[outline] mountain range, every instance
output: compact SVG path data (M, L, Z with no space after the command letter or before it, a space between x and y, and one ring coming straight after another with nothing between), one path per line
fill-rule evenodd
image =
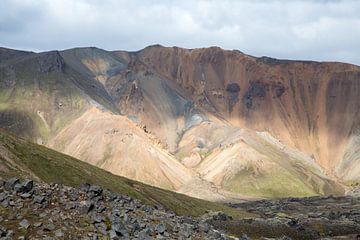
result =
M0 127L21 137L69 155L118 175L169 190L212 201L240 201L246 199L291 197L301 197L332 194L343 195L351 185L360 181L360 115L360 67L346 63L281 60L265 57L254 57L236 50L229 51L216 47L196 49L187 49L154 45L136 52L118 51L107 51L92 47L38 53L0 48Z

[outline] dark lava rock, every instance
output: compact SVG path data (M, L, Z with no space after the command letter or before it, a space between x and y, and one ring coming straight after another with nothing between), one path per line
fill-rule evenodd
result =
M124 224L123 224L119 222L115 223L113 223L111 227L111 229L115 231L117 235L117 236L121 236L125 237L128 236L128 232Z
M290 222L289 220L287 224L292 227L294 227L298 225L298 220L294 219L291 219Z
M227 221L228 220L232 219L232 217L225 214L226 213L220 212L215 215L213 215L213 220Z
M27 192L20 195L22 198L30 198L32 195L32 193Z
M5 189L9 191L9 190L13 190L15 185L19 183L20 182L18 178L12 178L8 180L7 180L4 185Z
M226 91L232 93L236 93L240 92L240 86L236 83L229 83L228 85L227 83L226 90Z
M119 240L119 237L118 237L116 232L114 230L110 230L109 235L109 239L112 240Z
M258 98L262 98L266 96L266 91L265 84L264 84L260 82L254 82L250 83L250 86L247 92L245 93L244 98L245 105L249 110L253 105L253 99L257 97Z
M94 208L94 204L89 201L84 201L86 202L81 202L80 205L80 212L84 214L86 214L90 212Z
M200 232L201 231L202 231L206 233L209 232L210 228L210 225L209 224L205 222L201 222L199 225Z
M44 226L44 231L51 231L55 230L56 226L52 223L50 223Z
M245 234L244 234L238 239L241 240L250 240L252 239Z
M29 220L23 219L19 224L22 228L27 229L30 227L30 223L27 221Z
M42 222L36 222L32 225L37 228L37 227L41 227L42 226Z
M82 184L80 187L80 191L87 192L88 192L89 188L90 188L90 184L86 183Z
M23 191L26 192L30 192L32 189L34 184L32 180L25 180L23 183Z
M7 236L8 231L7 230L6 228L0 225L0 237L4 237Z
M23 193L27 193L31 191L33 187L33 181L31 180L25 180L22 184L20 181L15 184L13 188L16 192Z
M103 191L101 187L93 185L92 184L88 190L88 194L89 193L91 197L96 197L102 194Z
M99 215L93 215L92 214L91 219L93 222L94 223L100 223L104 221L105 220L104 217L103 217Z
M154 237L162 239L182 239L186 238L203 239L223 239L220 233L218 233L205 221L200 222L192 217L177 216L160 205L152 206L145 205L140 201L127 196L114 193L97 186L86 185L82 187L86 191L57 184L50 185L34 183L30 180L22 182L15 179L3 182L8 184L10 191L1 188L0 197L1 205L5 207L5 215L0 217L0 223L6 227L0 229L0 239L21 239L25 237L19 227L23 229L31 229L31 239L57 239L61 238L72 239L150 239ZM36 217L36 222L32 224L25 219ZM14 221L19 224L11 224L9 229L8 224ZM12 191L15 186L18 192ZM167 231L171 228L175 231Z
M9 195L5 192L0 192L0 202L4 201L8 196Z
M35 197L34 195L33 202L36 203L41 204L45 201L45 197L44 196L40 196L36 195Z
M158 234L163 234L166 230L166 225L164 223L161 223L157 224L155 228L156 232L160 233Z
M180 228L179 233L185 237L188 238L191 236L191 226L188 225L190 224L184 224L180 226Z

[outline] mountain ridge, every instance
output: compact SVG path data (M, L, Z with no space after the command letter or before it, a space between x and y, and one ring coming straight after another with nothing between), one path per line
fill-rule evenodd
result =
M194 49L171 48L155 45L135 52L117 51L108 51L97 48L79 48L43 53L18 53L14 58L2 53L15 50L0 50L0 125L14 132L93 164L103 161L101 165L122 175L155 185L196 195L191 186L206 179L204 183L209 192L200 197L215 200L225 199L235 192L240 197L270 197L303 196L334 193L341 194L342 184L360 180L356 178L358 169L349 167L358 163L357 151L356 130L359 125L357 111L359 107L358 84L360 77L360 68L356 65L328 62L281 60L265 57L258 58L244 54L237 50L224 50L218 47ZM161 180L145 170L158 164L159 160L145 164L143 171L138 168L150 154L145 148L139 148L138 144L146 142L163 160L166 166L175 161L180 165L173 170L161 168L166 177L177 168L190 172L190 176L180 180L181 184L160 184ZM134 145L122 146L122 137L125 133L95 120L97 116L115 124L120 115L128 119L120 128L129 130L135 140ZM274 174L274 166L282 167L287 173L279 179L271 179L277 183L272 186L264 185ZM276 190L276 185L286 184L294 180L294 189L309 189L300 193ZM90 142L98 142L99 150L87 155L92 149ZM78 137L89 140L85 142L74 141L77 131L83 128ZM122 159L126 159L131 171L124 172ZM17 132L6 124L19 122ZM114 129L108 143L110 150L103 142ZM212 167L206 166L211 158L217 163ZM225 157L224 161L215 161L217 155ZM243 153L254 161L247 161L239 152ZM230 135L237 130L241 130L239 135ZM345 172L353 178L344 178ZM211 198L214 193L217 197Z

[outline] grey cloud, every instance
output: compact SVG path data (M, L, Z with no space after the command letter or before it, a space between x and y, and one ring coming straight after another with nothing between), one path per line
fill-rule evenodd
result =
M0 16L0 44L7 47L44 50L69 48L80 46L96 46L110 50L114 49L137 50L151 44L158 44L191 48L204 47L215 45L228 49L238 49L249 54L257 56L266 55L279 58L342 61L353 63L360 65L360 1L351 0L345 1L324 0L316 1L255 0L233 1L229 0L219 1L212 0L186 1L164 0L134 1L98 0L34 0L14 1L6 0L1 3Z

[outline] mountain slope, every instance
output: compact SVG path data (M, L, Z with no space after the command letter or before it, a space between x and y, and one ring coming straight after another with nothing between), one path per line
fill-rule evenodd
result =
M61 131L50 143L50 147L71 155L116 174L120 175L168 189L176 189L191 179L193 175L192 171L185 167L165 151L155 145L143 130L139 128L127 118L107 112L101 112L99 109L94 108L87 110L83 115Z
M274 136L287 144L315 157L316 161L330 174L334 174L334 169L340 161L349 136L353 135L359 126L359 90L360 68L350 64L278 60L266 57L258 58L246 55L238 51L226 51L219 48L196 49L192 50L177 48L168 48L155 46L146 48L138 54L139 59L157 72L178 85L200 106L224 118L237 126L263 131L268 131Z
M179 214L198 216L203 214L207 211L224 211L236 217L240 217L251 216L251 214L241 211L234 210L223 205L189 197L169 191L164 190L137 182L126 178L114 175L101 169L50 149L30 142L26 140L19 138L0 129L0 177L20 176L24 178L28 177L48 183L59 183L71 186L78 186L84 183L89 183L98 185L118 193L128 195L141 200L149 204L155 204L159 203Z
M256 58L237 51L227 51L216 47L199 49L168 48L156 45L136 52L117 51L111 52L96 48L80 48L40 53L0 49L0 126L22 136L68 154L117 174L157 186L212 200L241 199L248 197L277 197L343 194L343 185L357 181L359 174L357 149L359 145L357 139L359 99L358 86L360 75L359 67L347 64L279 60L265 57Z

